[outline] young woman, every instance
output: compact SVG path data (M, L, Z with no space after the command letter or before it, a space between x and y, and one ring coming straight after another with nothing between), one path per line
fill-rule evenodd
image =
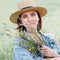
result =
M18 7L18 11L17 11L10 16L10 21L12 21L12 22L17 24L18 26L18 28L17 28L19 31L20 33L21 31L20 32L21 29L23 33L24 32L26 32L26 38L22 37L24 38L21 37L21 34L18 39L15 40L14 55L14 60L43 60L44 57L52 58L52 60L56 58L59 58L60 60L60 54L59 56L60 52L60 49L56 42L55 42L54 38L51 38L53 37L49 34L40 32L40 31L42 27L42 22L41 17L45 16L47 12L47 10L45 8L41 7L37 7L33 1L28 1L20 3L19 3ZM28 34L30 38L33 38L29 40L34 40L32 41L30 41L27 43L27 42L28 38L27 40L28 36L27 38ZM41 43L41 41L39 41L39 39L35 38L38 37L38 38L41 37L42 39L41 40L44 40L42 41L44 43ZM34 48L36 48L34 50L30 49L25 48L28 47L30 48L31 47L35 46ZM36 35L34 38L34 32ZM32 42L35 41L33 42L37 42L37 44ZM29 44L28 45L29 42L31 43ZM37 48L38 45L39 48ZM24 34L22 35L23 36L24 36ZM40 42L41 44L39 45ZM34 52L37 51L36 53ZM19 44L20 42L20 46Z

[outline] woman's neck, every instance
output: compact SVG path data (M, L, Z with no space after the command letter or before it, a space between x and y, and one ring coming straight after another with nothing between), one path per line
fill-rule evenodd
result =
M32 34L35 32L37 32L37 29L32 28L31 30L30 28L26 30L28 31L28 32Z
M34 27L30 26L32 27L28 27L27 30L30 34L31 33L37 32L37 26Z

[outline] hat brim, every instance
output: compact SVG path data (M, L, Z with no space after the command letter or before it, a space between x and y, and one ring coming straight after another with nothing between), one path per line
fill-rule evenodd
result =
M46 15L47 11L45 8L41 7L31 7L33 8L22 9L24 10L17 11L10 16L10 21L17 24L17 20L18 16L26 12L31 11L37 11L40 15L42 17Z

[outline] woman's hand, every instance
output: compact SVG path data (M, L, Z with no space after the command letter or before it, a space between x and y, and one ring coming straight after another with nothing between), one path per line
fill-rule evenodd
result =
M60 58L46 58L48 59L43 59L46 60L60 60Z
M43 55L46 57L52 57L53 58L60 57L60 55L57 54L57 52L48 47L44 45L43 45L41 49L43 51Z

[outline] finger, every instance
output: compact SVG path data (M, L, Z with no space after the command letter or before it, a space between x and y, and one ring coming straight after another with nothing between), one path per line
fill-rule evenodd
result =
M42 52L46 52L46 50L42 50Z
M47 48L47 46L43 45L41 48L41 50L46 50Z

